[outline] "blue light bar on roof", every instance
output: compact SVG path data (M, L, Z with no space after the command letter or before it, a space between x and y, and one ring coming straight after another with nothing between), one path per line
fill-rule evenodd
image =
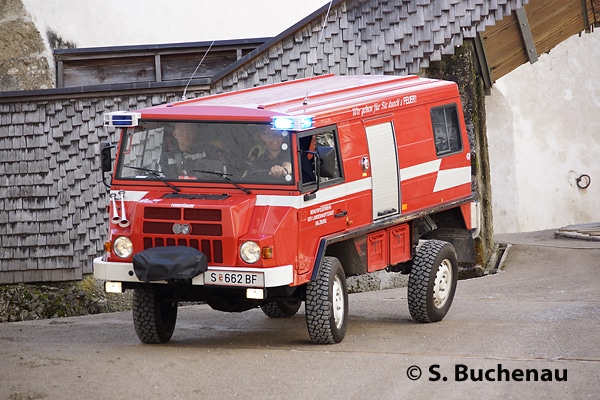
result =
M299 131L309 129L313 127L313 121L312 117L302 116L277 116L272 118L272 129L277 130L288 130Z
M138 121L141 116L140 113L124 111L115 111L117 112L104 113L104 126L129 127L133 127L138 126Z

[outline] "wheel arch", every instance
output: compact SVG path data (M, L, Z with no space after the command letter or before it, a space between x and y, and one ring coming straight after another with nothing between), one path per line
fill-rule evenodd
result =
M471 231L467 229L460 207L456 207L431 214L414 221L415 243L420 239L425 240L439 240L451 243L454 247L457 255L458 263L462 265L471 265L475 263L474 240Z
M360 246L365 246L366 240L366 234L347 238L337 241L325 238L321 239L315 260L313 270L311 276L311 280L317 279L324 257L328 256L337 258L340 262L344 271L347 276L357 275L367 273L366 251L359 251Z

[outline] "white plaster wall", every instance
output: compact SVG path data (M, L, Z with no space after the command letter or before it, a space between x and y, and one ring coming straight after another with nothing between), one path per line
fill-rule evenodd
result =
M495 233L521 232L551 229L571 224L600 222L600 30L590 34L577 35L555 47L550 53L541 55L536 63L523 65L496 82L491 95L486 98L487 128L491 169L492 201ZM575 177L585 173L591 177L591 184L587 190L577 189Z
M275 36L326 4L327 0L155 0L21 0L42 34L49 28L58 34L63 40L73 42L79 47L95 47L142 44L173 43Z

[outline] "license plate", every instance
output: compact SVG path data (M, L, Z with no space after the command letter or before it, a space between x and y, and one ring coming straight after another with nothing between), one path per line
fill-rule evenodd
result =
M232 271L210 271L210 270L204 273L204 284L207 285L230 286L255 287L264 287L264 273L258 273L240 272Z

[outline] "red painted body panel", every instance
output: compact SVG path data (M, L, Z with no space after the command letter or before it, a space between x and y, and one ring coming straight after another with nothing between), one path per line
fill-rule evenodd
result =
M187 200L162 198L172 190L160 182L134 182L113 178L113 191L146 192L141 199L133 200L127 199L125 212L132 224L125 229L111 224L109 241L120 235L131 236L136 253L145 247L169 233L146 234L144 210L148 207L206 210L201 213L221 212L219 221L203 221L197 229L206 229L208 233L197 238L210 254L210 265L236 267L273 267L283 265L294 265L294 286L308 282L319 258L319 251L323 238L331 239L343 235L353 235L359 241L367 234L367 270L372 271L409 260L411 256L410 228L406 221L411 214L469 202L472 196L470 182L452 184L453 171L465 172L471 165L470 154L457 87L454 83L415 77L371 76L332 76L328 75L222 94L139 110L143 120L258 122L270 123L273 116L281 115L313 116L314 128L336 125L343 178L338 184L321 188L316 201L308 202L298 186L254 185L249 195L225 182L197 184L193 181L177 182L182 194L229 194L224 200ZM364 162L378 155L370 153L364 127L376 120L393 122L399 170L401 209L393 222L379 228L373 220L372 171ZM437 158L430 117L430 108L455 102L459 114L462 148L458 153ZM273 247L273 257L248 266L239 256L239 245L246 240L254 240L262 246ZM470 212L465 205L461 209L470 230ZM110 213L121 213L119 203L114 211L112 203ZM300 179L299 168L294 168L295 181ZM110 253L108 261L131 261L118 259ZM191 240L187 237L174 242L186 244ZM171 223L188 221L182 215ZM295 152L298 144L291 142ZM157 223L155 229L164 229Z

